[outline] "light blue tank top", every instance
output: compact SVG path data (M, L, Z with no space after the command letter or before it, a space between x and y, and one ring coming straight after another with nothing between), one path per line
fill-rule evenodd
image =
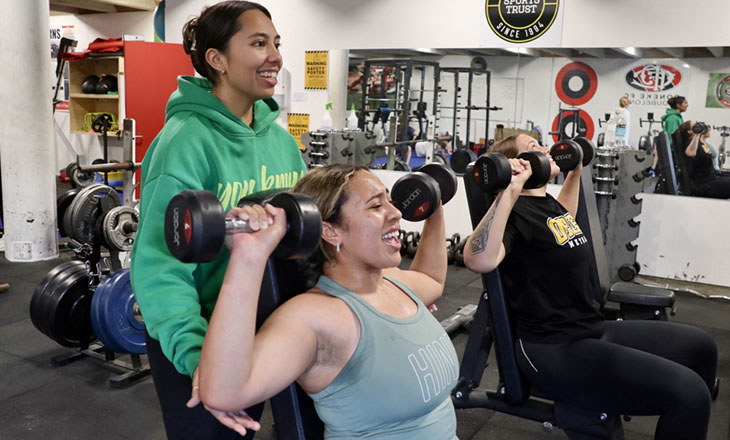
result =
M355 293L322 275L316 285L319 289L344 301L358 318L361 328L361 336L355 351L343 369L328 387L312 396L318 415L325 424L325 438L329 440L362 439L414 440L456 440L456 417L450 394L456 384L459 372L457 355L448 335L414 292L397 280L387 277L386 279L402 290L418 304L418 310L414 316L402 319L381 313Z

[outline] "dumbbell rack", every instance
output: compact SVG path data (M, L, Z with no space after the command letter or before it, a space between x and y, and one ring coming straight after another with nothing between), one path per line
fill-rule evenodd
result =
M651 165L651 154L645 151L622 149L598 148L595 161L592 166L592 174L596 196L598 213L605 246L609 275L612 282L633 280L641 266L636 262L637 246L634 242L639 235L640 221L634 220L641 212L642 200L635 196L648 187L651 181L646 171Z

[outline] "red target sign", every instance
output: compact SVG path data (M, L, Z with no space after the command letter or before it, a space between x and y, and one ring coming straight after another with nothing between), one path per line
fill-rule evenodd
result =
M555 86L558 97L566 104L575 106L585 104L595 95L598 83L596 71L585 63L579 62L573 62L566 65L558 72L555 83ZM570 81L577 77L581 82L580 86L576 91L570 87Z

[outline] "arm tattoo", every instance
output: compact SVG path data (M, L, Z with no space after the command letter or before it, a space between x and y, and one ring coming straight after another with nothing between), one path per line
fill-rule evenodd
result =
M476 255L485 251L489 233L489 230L493 221L500 197L497 197L485 216L481 223L473 233L471 241L471 251L472 255Z

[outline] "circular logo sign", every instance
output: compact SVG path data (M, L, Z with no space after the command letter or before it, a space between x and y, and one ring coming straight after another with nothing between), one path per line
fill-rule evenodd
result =
M730 76L726 76L720 80L716 88L716 97L719 102L726 107L730 107Z
M514 43L524 43L534 40L544 34L550 27L557 16L559 0L486 0L485 12L487 20L492 30L503 40Z
M681 83L682 77L680 72L672 66L655 64L648 64L635 67L626 73L626 81L628 85L639 90L649 92L662 92L673 88Z

